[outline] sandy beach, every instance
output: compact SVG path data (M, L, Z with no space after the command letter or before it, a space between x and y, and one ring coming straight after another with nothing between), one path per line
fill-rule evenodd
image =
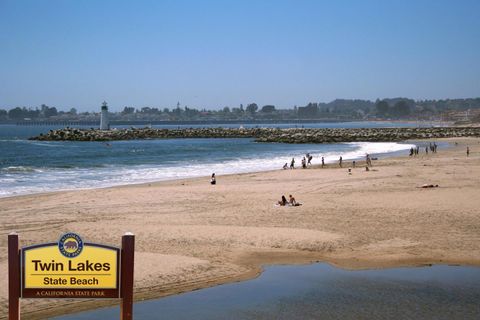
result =
M7 311L7 234L13 231L19 232L21 246L37 243L56 241L63 232L71 231L79 233L87 241L120 246L120 236L128 231L136 234L135 297L138 301L254 277L260 273L262 264L325 261L344 268L376 268L430 264L480 265L480 138L445 139L453 146L428 155L422 149L417 157L405 156L374 161L371 170L367 172L361 162L347 174L351 162L345 161L343 169L334 164L322 169L318 166L308 169L282 170L217 177L217 185L209 185L209 177L90 190L58 192L0 199L0 264L3 275L0 280L0 319L5 319ZM118 303L114 301L23 299L21 305L23 318L34 319ZM292 195L304 205L297 207L274 206L282 195ZM439 185L439 188L418 188L425 184ZM470 146L470 157L466 156L466 145Z

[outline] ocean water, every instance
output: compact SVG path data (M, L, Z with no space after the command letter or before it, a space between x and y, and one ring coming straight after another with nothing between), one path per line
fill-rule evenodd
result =
M438 265L430 267L396 268L388 269L352 271L340 269L323 263L301 266L268 266L258 278L244 282L227 284L154 300L134 303L134 319L143 320L165 319L188 320L186 319L205 320L227 319L236 320L249 319L253 320L338 319L404 319L469 320L480 319L480 268L470 267ZM59 320L116 319L120 312L118 307L112 307L55 318Z
M54 128L7 125L0 125L0 197L62 190L83 189L195 177L208 176L214 172L218 175L279 169L294 156L297 167L306 153L313 154L313 164L319 164L322 155L327 163L337 161L340 155L345 160L363 158L367 152L374 156L407 151L413 145L405 143L370 143L304 144L300 145L256 143L251 139L185 139L118 141L108 143L96 142L55 142L31 141L27 138ZM364 127L411 126L416 125L411 123L365 122L355 123L329 123L305 124L305 127ZM298 125L281 124L264 126L287 127L302 126Z

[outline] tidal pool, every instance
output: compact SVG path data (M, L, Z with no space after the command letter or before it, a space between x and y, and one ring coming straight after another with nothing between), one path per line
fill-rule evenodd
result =
M243 282L227 284L154 300L134 303L134 320L164 319L401 319L480 319L480 268L472 267L437 265L429 267L418 267L352 271L340 269L324 263L307 265L266 266L264 272L258 278ZM119 307L113 307L59 317L55 319L72 320L95 319L119 319Z

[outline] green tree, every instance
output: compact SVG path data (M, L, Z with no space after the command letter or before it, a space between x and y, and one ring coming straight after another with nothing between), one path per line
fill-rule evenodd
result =
M129 107L125 106L122 112L122 114L126 115L129 114L133 114L135 110L135 108L133 107Z
M271 113L275 112L275 106L273 105L266 105L262 107L261 112L264 113Z
M15 107L17 108L10 109L8 112L8 117L11 119L15 120L19 120L24 118L27 116L26 113L26 108L25 108Z
M247 104L246 111L249 113L253 115L258 109L258 105L256 103L252 103L248 105Z
M57 107L50 107L46 106L46 107L43 111L44 116L47 118L54 116L55 116L59 113L58 112L56 108Z
M377 115L382 116L384 116L388 114L389 110L389 104L384 100L380 100L376 102L376 111Z
M297 111L299 117L308 118L316 117L318 114L318 104L316 103L309 103L307 106L303 107L299 107Z
M406 101L403 100L396 102L392 109L392 112L395 116L400 117L404 117L409 115L410 113L410 107Z

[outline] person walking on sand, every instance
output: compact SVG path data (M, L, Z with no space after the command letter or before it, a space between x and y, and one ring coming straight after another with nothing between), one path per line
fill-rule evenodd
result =
M342 167L342 163L343 161L342 156L340 156L339 161L339 166Z
M308 156L308 161L307 165L311 165L310 166L312 165L311 160L312 162L313 156L311 155Z
M290 169L294 169L295 161L295 160L293 157L290 164Z
M321 162L321 167L323 168L325 165L324 158L322 155Z
M468 145L466 151L467 157L469 157L469 155L470 151Z

